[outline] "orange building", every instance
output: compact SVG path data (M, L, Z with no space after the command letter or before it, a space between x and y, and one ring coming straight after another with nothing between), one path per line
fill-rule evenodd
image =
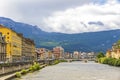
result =
M55 59L59 59L64 57L64 49L60 46L56 46L58 47L53 48L53 52Z
M52 59L53 57L52 51L49 50L45 48L36 48L37 58L39 60Z

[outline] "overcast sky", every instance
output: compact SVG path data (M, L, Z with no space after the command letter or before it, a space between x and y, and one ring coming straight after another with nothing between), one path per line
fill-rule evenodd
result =
M75 33L92 32L99 31L116 29L120 29L120 7L120 0L0 0L0 16L3 17L7 17L12 19L15 21L26 23L39 26L42 30L50 32L54 32L71 33Z

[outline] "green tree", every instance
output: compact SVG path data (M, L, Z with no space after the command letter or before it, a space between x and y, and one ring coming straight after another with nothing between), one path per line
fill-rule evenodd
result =
M119 41L118 39L117 44L120 44L120 40Z
M96 57L96 58L100 59L99 58L105 57L104 53L100 52L99 52Z
M120 49L120 40L118 40L116 44L117 49Z

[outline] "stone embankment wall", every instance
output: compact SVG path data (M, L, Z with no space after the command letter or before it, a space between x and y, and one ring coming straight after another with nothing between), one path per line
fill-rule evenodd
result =
M0 65L0 75L2 75L10 73L21 70L21 69L25 69L30 67L32 64L33 63L10 63L12 64L8 64Z
M0 76L11 73L15 72L20 70L29 68L33 63L34 62L22 62L20 63L12 63L4 64L0 64ZM40 64L52 64L54 60L40 60L42 61L36 61Z

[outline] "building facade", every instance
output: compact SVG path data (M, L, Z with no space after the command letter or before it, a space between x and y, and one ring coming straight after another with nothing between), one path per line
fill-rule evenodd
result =
M0 31L3 35L4 37L5 35L6 49L6 61L9 62L16 62L27 61L31 61L36 60L35 48L35 44L34 41L28 38L23 37L23 35L19 33L18 33L13 30L2 25L0 25Z
M36 48L37 58L39 60L40 60L53 59L53 55L52 51L45 48Z
M116 43L114 43L112 47L112 49L108 50L106 53L106 57L109 58L113 58L120 59L120 45Z
M66 52L65 51L64 57L65 59L69 59L73 58L72 53Z
M106 53L106 57L109 58L113 58L120 59L120 49L115 49L117 50L108 50Z
M22 37L22 61L26 61L24 62L29 61L37 60L36 59L35 46L35 45L34 41L28 38L26 38Z
M53 48L53 52L55 59L60 59L64 58L64 49L60 46L56 46L58 47Z
M87 52L88 59L91 60L95 60L95 53L93 52L89 52L88 54Z
M78 51L74 51L73 54L73 58L75 59L79 59L80 57L80 53Z
M2 63L6 61L6 47L5 36L2 35L2 33L0 33L0 62L2 62Z
M15 32L15 31L12 30L8 28L3 26L4 25L0 25L0 32L4 35L6 39L5 40L7 44L6 47L6 54L7 52L6 58L8 62L13 62L20 61L21 60L22 50L22 39L20 34Z

